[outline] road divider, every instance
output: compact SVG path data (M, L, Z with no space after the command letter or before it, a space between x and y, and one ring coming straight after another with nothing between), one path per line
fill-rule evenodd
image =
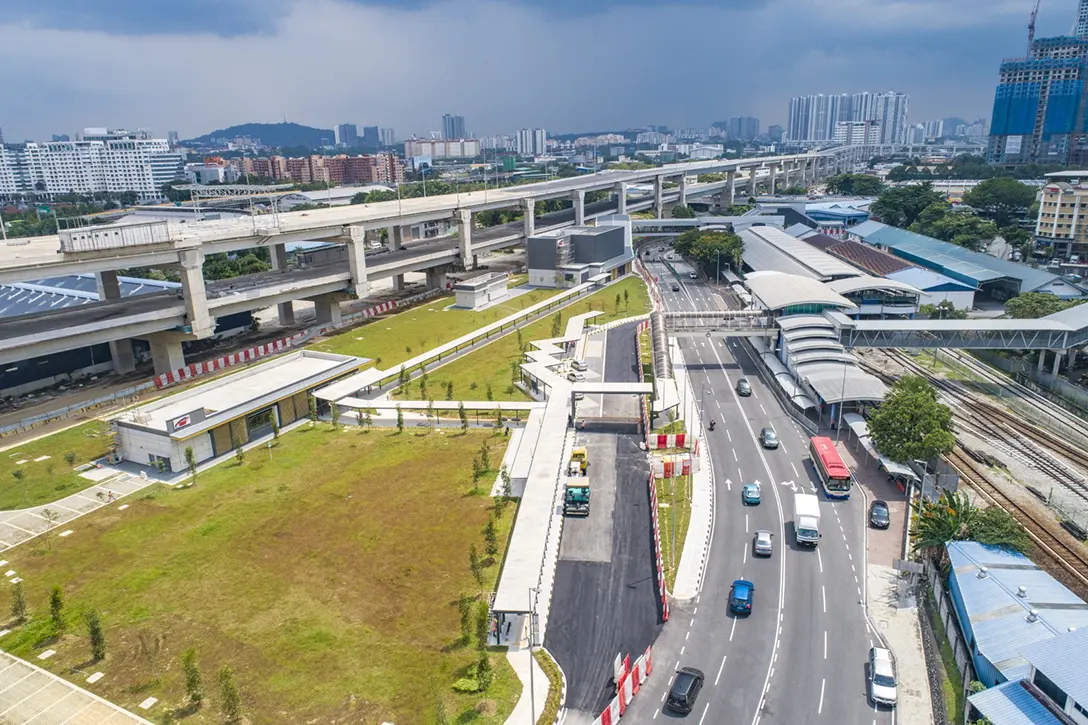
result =
M629 654L622 659L617 656L617 663L614 680L616 684L617 695L594 721L593 725L612 725L619 722L633 699L652 672L652 645L632 665Z

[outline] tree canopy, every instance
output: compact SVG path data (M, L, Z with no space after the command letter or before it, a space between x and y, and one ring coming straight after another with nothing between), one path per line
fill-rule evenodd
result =
M1029 179L1041 178L1045 173L1063 169L1061 165L1028 165L1009 170L998 168L987 164L984 158L976 155L963 154L953 159L951 163L938 165L932 169L922 165L921 159L916 157L890 171L888 177L890 181L896 182L908 180L943 179L986 179L1001 176Z
M696 217L696 213L694 209L687 205L677 205L672 208L671 214L672 218L679 219L687 219Z
M920 184L895 187L883 191L870 207L873 216L886 224L902 228L909 228L929 206L938 203L947 203L944 194L933 189L930 183L924 182Z
M835 194L865 196L873 196L878 195L884 190L884 186L879 178L866 174L842 174L828 178L825 183L827 190L831 193Z
M1009 177L997 177L984 180L963 196L964 203L984 213L993 219L998 226L1007 226L1015 217L1025 215L1037 197L1036 189Z
M967 310L957 309L951 301L946 299L935 305L933 304L924 304L920 306L919 312L927 318L936 319L967 319Z
M1007 511L997 507L977 508L965 494L945 490L937 501L922 500L914 507L917 523L911 535L912 549L935 554L951 541L971 540L990 546L1003 547L1024 553L1030 547L1030 538L1022 525Z
M719 261L739 266L743 249L743 241L737 234L724 231L697 230L693 229L678 236L673 246L677 251L693 260L705 270L714 273Z
M905 376L898 379L879 407L869 419L868 426L873 443L882 454L895 461L908 462L915 460L929 460L940 454L950 452L955 444L951 409L938 401L935 389L921 376Z
M976 216L966 211L947 211L950 207L947 202L935 202L921 212L916 220L910 227L912 231L955 244L974 251L981 251L999 234L996 225L992 222Z
M1021 294L1006 301L1004 309L1007 316L1014 319L1034 319L1046 316L1083 303L1083 300L1063 300L1050 293L1029 292Z

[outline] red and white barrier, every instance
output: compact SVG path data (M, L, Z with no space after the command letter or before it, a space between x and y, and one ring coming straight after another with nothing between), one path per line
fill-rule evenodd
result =
M694 467L692 461L692 456L686 453L681 455L674 455L654 457L652 466L654 477L658 479L665 479L691 475Z
M653 536L654 536L656 568L658 591L662 606L662 621L668 621L669 615L668 594L664 575L659 520L658 501L654 476L652 471L648 482L650 494Z
M601 714L594 722L594 725L612 725L619 722L637 693L652 671L652 648L648 647L645 653L637 659L633 667L630 662L630 654L623 659L621 667L617 669L615 679L617 694Z
M688 434L684 433L678 434L651 434L648 438L648 444L650 448L654 450L672 448L686 448L688 444L689 440Z

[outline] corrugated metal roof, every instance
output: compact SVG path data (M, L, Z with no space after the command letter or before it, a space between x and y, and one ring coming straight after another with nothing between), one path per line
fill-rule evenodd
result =
M842 242L842 240L822 234L816 233L803 238L804 242L821 250L825 250Z
M834 306L852 310L856 309L852 303L817 280L807 277L782 273L783 274L762 276L757 279L747 278L748 285L754 297L758 298L767 309L774 310L800 305L823 305Z
M795 373L797 377L811 386L825 403L837 403L843 401L882 401L887 393L887 386L880 380L859 368L854 364L835 361L819 361L800 364L795 367Z
M742 255L744 264L754 272L746 275L746 280L750 281L754 279L756 275L768 272L783 272L802 277L817 279L821 278L815 272L753 233L752 229L745 229L738 232L744 243L744 247Z
M882 245L899 253L911 254L939 271L957 273L981 283L1004 279L1019 280L1021 292L1029 292L1045 286L1060 277L1055 274L969 250L953 244L877 222L867 221L851 229L851 233L864 239L866 243Z
M27 283L0 284L0 317L10 317L50 311L99 301L95 276L90 274L55 277ZM123 297L160 292L166 289L177 289L182 286L178 283L127 277L118 277L119 291Z
M832 330L835 328L835 324L822 315L791 315L778 318L776 322L779 328L786 331L804 327L822 328Z
M994 725L1063 725L1063 723L1017 681L1011 681L969 696L968 700L976 709Z
M851 240L840 240L837 244L828 248L827 251L835 256L863 269L876 276L885 276L892 272L911 267L910 263L900 258L869 245Z
M761 239L811 272L811 275L823 281L843 277L857 276L861 272L852 266L777 228L764 226L748 229L750 235Z
M974 291L972 287L961 281L953 279L934 271L908 265L900 270L886 274L887 278L907 283L923 291L936 290L942 287L951 287L964 291Z
M1022 654L1027 645L1055 637L1071 626L1088 627L1088 605L1072 592L1026 557L1017 553L968 541L950 542L947 549L952 568L979 652L1010 680L1025 676L1028 671L1027 661ZM1029 621L1028 615L1033 608L1038 614L1038 621ZM981 579L978 575L982 567L987 567L987 575ZM1019 587L1026 587L1026 596L1019 596Z
M1054 638L1025 647L1020 654L1076 701L1088 707L1088 667L1085 654L1088 650L1088 629L1080 629L1073 632L1061 634Z
M869 275L861 275L861 276L845 279L836 280L826 283L829 288L841 294L848 294L868 290L877 290L912 293L921 292L917 288L905 282L883 278L874 277Z

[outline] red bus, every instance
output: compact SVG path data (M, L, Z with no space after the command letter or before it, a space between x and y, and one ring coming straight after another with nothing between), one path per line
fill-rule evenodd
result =
M827 437L811 437L809 451L813 466L817 473L826 494L829 498L848 499L852 483L852 475L848 467L838 453L832 440Z

